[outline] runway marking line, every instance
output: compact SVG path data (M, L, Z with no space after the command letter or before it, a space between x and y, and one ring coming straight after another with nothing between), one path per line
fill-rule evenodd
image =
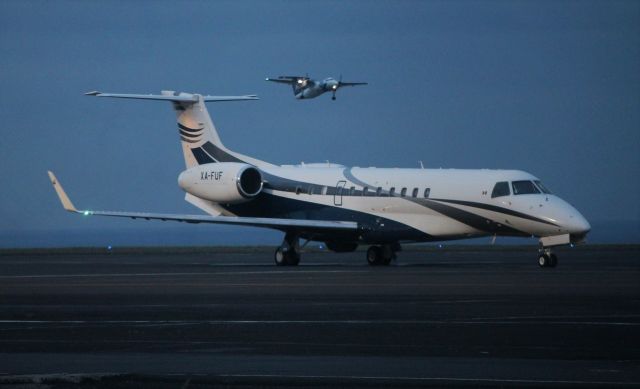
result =
M516 383L521 384L553 384L582 385L635 386L640 385L640 382L601 381L556 380L518 379L482 378L433 377L403 377L381 376L360 376L304 375L252 374L222 374L218 377L239 378L270 378L303 379L323 379L352 380L367 380L390 381L445 381L468 382Z
M311 324L315 325L328 324L339 324L362 325L366 324L403 325L438 324L469 325L510 325L533 324L562 325L583 325L606 326L640 326L640 323L634 322L605 322L589 321L585 322L575 321L497 321L483 320L479 321L473 320L360 320L356 319L352 320L347 319L345 320L211 320L201 321L179 320L109 320L98 321L76 320L0 320L0 324L81 324L92 325L115 324L127 324L136 325L140 324L151 325L201 325L258 324Z
M204 275L251 275L258 274L262 275L267 274L302 274L315 273L319 274L328 273L366 273L366 270L325 270L281 271L249 271L227 272L188 272L166 273L132 273L80 274L56 274L34 275L20 275L0 276L0 279L42 278L73 278L108 277L126 277L149 276L181 276Z

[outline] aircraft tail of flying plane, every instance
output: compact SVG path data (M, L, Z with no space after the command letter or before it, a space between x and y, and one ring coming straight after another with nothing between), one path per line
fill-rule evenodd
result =
M255 96L210 96L166 91L159 95L111 94L96 92L87 93L91 96L170 101L177 115L177 127L186 166L178 178L179 185L186 192L185 200L206 212L208 216L156 213L77 210L53 173L49 171L49 177L63 206L67 211L89 215L177 221L192 223L214 223L266 227L285 231L284 243L274 252L277 265L297 265L300 259L300 239L324 242L330 250L338 252L354 251L361 244L371 245L367 252L367 261L373 265L387 265L394 258L402 243L438 241L485 236L535 236L540 238L539 264L543 267L554 267L558 259L550 250L554 246L583 242L591 226L578 211L565 201L554 195L533 175L517 170L457 169L415 169L351 168L334 164L275 165L229 150L223 144L205 106L206 101L225 101L256 100Z

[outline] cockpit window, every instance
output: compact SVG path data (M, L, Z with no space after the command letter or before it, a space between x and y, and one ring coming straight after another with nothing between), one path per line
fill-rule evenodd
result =
M512 183L513 191L514 195L531 194L535 194L540 193L540 192L536 186L534 185L532 181L513 181Z
M508 182L500 182L496 183L493 189L491 197L493 198L510 195L509 185Z
M534 182L539 189L544 193L547 194L551 194L552 192L538 180L534 181Z

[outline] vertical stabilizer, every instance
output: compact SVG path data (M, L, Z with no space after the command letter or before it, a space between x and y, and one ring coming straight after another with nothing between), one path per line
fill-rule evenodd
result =
M205 102L256 100L256 95L232 96L203 96L198 94L182 93L171 91L162 91L160 95L122 94L115 94L93 91L85 94L90 96L171 101L177 117L177 125L186 167L189 168L198 165L221 162L241 162L259 166L269 165L268 163L228 150L222 143L215 127L210 117Z

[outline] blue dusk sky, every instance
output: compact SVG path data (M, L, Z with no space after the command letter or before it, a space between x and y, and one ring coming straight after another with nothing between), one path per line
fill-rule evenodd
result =
M92 90L125 93L156 93L164 89L218 95L256 93L260 101L207 105L226 147L277 164L330 161L352 166L417 167L420 160L429 168L509 168L525 170L541 178L549 188L580 210L593 226L590 242L640 242L640 1L226 1L0 1L0 116L3 127L0 145L0 247L110 245L279 244L281 233L259 229L80 217L63 212L45 173L53 169L79 208L177 213L201 213L185 201L176 179L184 166L172 109L168 103L87 98L82 93ZM341 89L335 102L327 95L308 101L296 101L288 87L263 81L266 76L306 74L318 78L343 76L344 81L368 81L369 86Z

